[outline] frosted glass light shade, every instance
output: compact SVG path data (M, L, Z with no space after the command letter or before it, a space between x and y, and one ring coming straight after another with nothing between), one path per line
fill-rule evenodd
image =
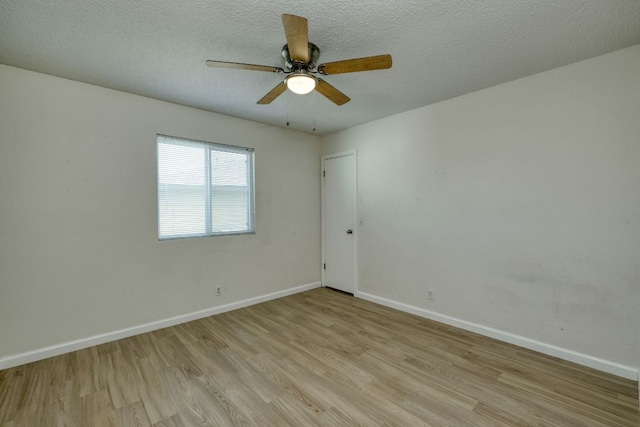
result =
M304 74L296 74L287 77L286 82L287 88L293 92L302 95L307 94L314 90L316 86L316 79L312 76Z

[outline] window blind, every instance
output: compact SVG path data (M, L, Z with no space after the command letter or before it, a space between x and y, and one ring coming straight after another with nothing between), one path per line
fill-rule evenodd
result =
M158 233L160 239L166 239L249 233L254 232L255 215L254 202L253 149L190 140L162 135L157 136L158 174Z

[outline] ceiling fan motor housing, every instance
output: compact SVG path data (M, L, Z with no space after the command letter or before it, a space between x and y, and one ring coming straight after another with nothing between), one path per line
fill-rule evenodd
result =
M283 67L286 72L296 71L301 69L309 71L315 69L320 54L320 50L315 44L308 42L309 61L305 63L306 62L295 61L291 59L289 51L288 44L285 44L282 49Z

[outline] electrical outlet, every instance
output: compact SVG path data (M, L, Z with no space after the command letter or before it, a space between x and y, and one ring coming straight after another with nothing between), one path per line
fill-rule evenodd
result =
M429 300L433 300L435 299L435 295L434 290L430 289L428 289L427 292L427 299Z
M217 286L215 289L215 294L216 296L220 296L222 293L222 288L221 286Z

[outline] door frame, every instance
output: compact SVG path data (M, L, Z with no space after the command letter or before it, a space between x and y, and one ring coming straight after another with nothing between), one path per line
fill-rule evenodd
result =
M354 297L358 292L358 240L359 234L358 211L358 173L357 150L349 150L341 152L325 155L321 157L321 217L322 221L321 228L322 256L320 268L321 268L321 283L322 287L326 287L325 282L325 271L324 266L326 258L325 253L325 232L326 228L325 219L325 182L324 178L325 162L331 159L340 157L353 156L354 178L354 200L353 213L354 211L353 225L354 235L353 233L354 257L353 261L354 273L353 281L354 285Z

